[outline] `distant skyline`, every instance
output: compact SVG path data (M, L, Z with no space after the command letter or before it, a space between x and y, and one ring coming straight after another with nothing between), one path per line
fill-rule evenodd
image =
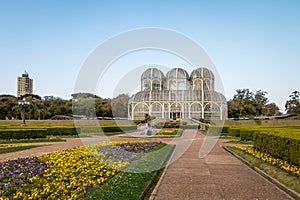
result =
M0 5L0 65L1 69L0 94L11 94L16 96L17 90L17 78L26 70L34 81L33 93L42 96L51 95L69 99L74 91L74 86L77 76L84 61L97 46L107 39L122 32L143 27L154 27L170 29L188 36L204 48L213 61L222 80L225 95L228 100L232 98L236 90L248 88L253 92L260 90L267 91L270 102L275 102L284 112L284 104L294 90L300 90L300 61L299 57L300 37L300 1L294 0L245 0L181 1L177 0L153 1L122 0L102 1L90 0L86 1L30 0L1 0ZM192 67L180 59L163 53L147 51L142 53L137 52L115 62L112 70L105 79L113 84L99 84L96 94L102 97L112 97L113 86L117 81L112 77L122 77L127 70L146 64L157 64L171 68L176 66L184 68L190 73Z

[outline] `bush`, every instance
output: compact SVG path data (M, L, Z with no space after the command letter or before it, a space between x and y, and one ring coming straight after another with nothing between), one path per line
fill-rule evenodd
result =
M206 129L207 130L211 132L219 133L223 133L227 134L228 132L229 127L227 126L221 127L223 126L211 126Z
M240 137L240 140L245 141L253 141L254 148L262 152L266 153L295 165L300 166L300 134L299 127L230 127L228 130L230 136Z
M243 141L253 141L253 138L256 132L256 130L252 129L246 130L248 129L241 129L240 132L240 140Z
M106 132L118 132L127 131L136 130L137 128L137 126L104 126L100 128L103 130L101 131Z
M46 138L46 130L44 129L10 129L6 130L0 130L0 139L27 139L42 138Z
M236 137L240 137L240 132L241 128L239 127L230 127L228 130L228 135L231 136Z
M46 134L49 135L54 135L58 136L65 135L78 135L80 132L80 128L70 127L50 127L46 129Z
M299 131L295 132L289 131L286 129L277 129L279 130L267 131L269 132L263 131L261 131L256 134L254 134L253 140L254 144L254 147L260 151L267 153L273 156L284 160L295 165L300 166L300 135Z

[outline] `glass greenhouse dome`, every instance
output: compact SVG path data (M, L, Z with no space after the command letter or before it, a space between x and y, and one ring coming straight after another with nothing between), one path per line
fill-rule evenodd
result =
M206 68L200 68L196 69L189 75L186 70L179 68L173 68L164 76L163 72L156 68L150 68L142 73L141 80L141 91L131 96L128 106L129 114L129 119L135 120L144 119L146 113L157 118L166 119L204 119L223 120L226 116L227 110L226 99L224 95L216 91L214 86L215 78L213 72Z

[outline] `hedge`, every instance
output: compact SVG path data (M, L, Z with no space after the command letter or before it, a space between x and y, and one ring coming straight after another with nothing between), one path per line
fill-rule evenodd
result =
M240 140L245 141L253 141L254 148L262 152L267 153L273 156L284 160L290 163L295 165L300 166L300 132L299 127L230 127L228 130L228 134L232 136L240 137Z
M64 135L78 135L80 132L80 128L72 127L51 127L46 129L46 134L49 135L61 136Z
M136 130L137 128L137 126L101 126L102 131L105 132L116 132L129 131Z
M254 147L260 151L270 154L275 157L280 158L290 163L300 166L300 135L299 131L294 131L296 132L289 131L285 129L270 131L269 132L263 131L257 132L257 133L253 135L253 142Z
M0 139L27 139L42 138L46 138L46 130L44 129L10 129L6 130L0 130Z
M210 128L209 126L207 130L210 132L213 132L218 133L227 134L228 132L229 127L227 126L210 126Z

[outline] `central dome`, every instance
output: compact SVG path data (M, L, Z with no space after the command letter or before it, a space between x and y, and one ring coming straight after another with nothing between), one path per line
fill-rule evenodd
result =
M169 79L188 79L189 77L189 75L186 70L185 70L181 68L175 68L171 69L168 73L167 71L166 78Z

